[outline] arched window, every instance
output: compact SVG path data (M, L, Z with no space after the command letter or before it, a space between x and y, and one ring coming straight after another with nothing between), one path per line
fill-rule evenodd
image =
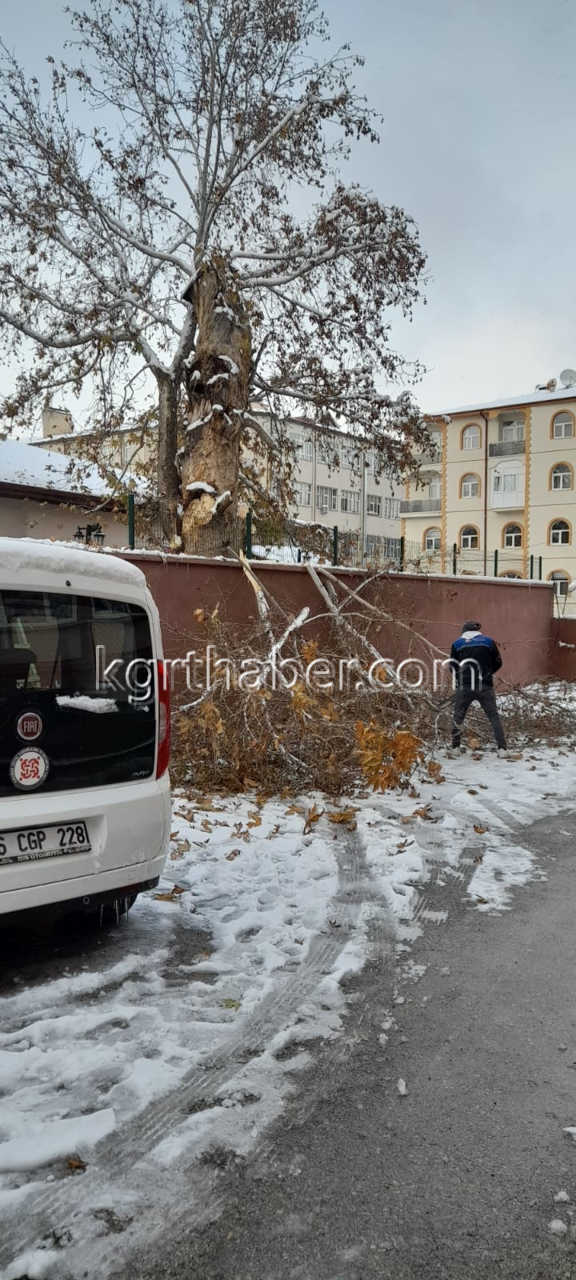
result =
M461 550L466 550L477 549L479 545L479 536L477 528L473 526L464 526L460 532L460 546Z
M468 473L462 477L460 484L460 494L461 498L471 498L479 496L481 487L479 475L472 473Z
M428 481L427 486L427 494L429 499L434 500L439 500L441 497L441 480L439 476L431 476Z
M424 541L424 550L429 554L433 554L438 553L441 549L441 532L440 528L433 527L425 530Z
M549 525L549 543L552 545L568 545L571 541L571 528L568 522L564 520L556 520Z
M566 410L558 413L553 417L551 437L555 439L571 438L574 434L574 419L572 414Z
M550 475L550 488L554 490L571 490L574 486L573 469L571 465L567 463L558 463L552 469Z
M505 548L521 548L523 538L521 525L516 524L508 524L504 529L504 535L503 544Z
M569 574L563 570L555 570L548 575L548 580L554 584L556 594L563 597L567 596L570 579Z
M461 447L465 450L475 450L481 448L481 431L479 426L472 424L465 427L462 432L461 441Z

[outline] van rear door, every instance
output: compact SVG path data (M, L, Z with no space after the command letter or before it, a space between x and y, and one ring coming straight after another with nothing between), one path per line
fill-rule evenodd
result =
M151 630L147 612L141 605L121 600L11 588L0 590L0 798L42 792L56 792L133 782L153 776L156 745L156 705Z

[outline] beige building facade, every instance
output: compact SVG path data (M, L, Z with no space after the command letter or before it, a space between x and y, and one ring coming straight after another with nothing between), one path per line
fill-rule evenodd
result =
M576 576L576 385L554 388L550 384L525 398L452 410L427 417L436 449L421 461L419 476L408 483L401 506L402 530L408 547L421 549L426 555L430 571L549 580L555 584L559 613L576 614L576 597L567 590Z

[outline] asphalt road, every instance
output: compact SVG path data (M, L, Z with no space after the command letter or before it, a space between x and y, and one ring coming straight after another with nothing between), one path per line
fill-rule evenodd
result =
M466 901L460 881L442 890L450 914L446 926L429 926L410 950L366 971L354 981L345 1035L338 1043L323 1046L281 1122L248 1162L208 1171L224 1212L200 1231L181 1225L145 1256L132 1258L122 1280L316 1280L541 1280L576 1280L576 1144L562 1129L576 1123L576 814L564 813L522 831L522 841L536 848L547 877L517 891L512 910L497 916L481 914ZM383 1023L394 1000L396 1027L382 1044ZM568 1230L562 1237L551 1234L549 1223L562 1218ZM572 1203L553 1203L560 1190L567 1192ZM400 1077L407 1083L405 1097L397 1090Z

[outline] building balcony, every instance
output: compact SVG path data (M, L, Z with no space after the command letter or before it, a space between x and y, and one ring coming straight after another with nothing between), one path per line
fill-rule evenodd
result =
M524 489L522 485L522 491L502 492L491 493L490 507L495 510L522 510L524 507Z
M525 454L525 440L517 440L515 441L505 441L489 444L489 457L504 457L521 454Z
M441 515L441 499L439 498L403 501L400 502L400 516L437 515Z

